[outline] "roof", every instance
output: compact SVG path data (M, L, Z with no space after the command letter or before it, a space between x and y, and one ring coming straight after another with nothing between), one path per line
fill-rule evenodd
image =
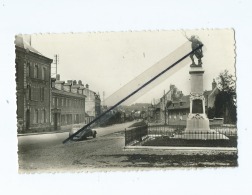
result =
M203 95L204 93L204 96L209 96L212 92L212 90L208 90L210 91L204 91Z
M86 96L81 94L69 92L63 90L55 89L57 88L52 88L52 94L58 94L66 96L69 96L77 98L85 98Z
M172 103L168 108L168 110L175 110L182 109L186 109L190 108L190 95L185 95L187 96L183 96L180 100L181 101L173 101ZM182 102L182 105L179 103Z
M182 96L182 98L178 101L173 101L171 105L168 108L168 110L175 110L186 109L190 108L190 95L185 95L187 96ZM212 90L204 91L203 95L204 95L205 98L210 96L216 92L217 92L218 88L216 87ZM183 102L181 106L180 103L180 102Z
M73 85L72 84L72 88L78 88L83 87L83 85L77 84Z
M28 50L39 55L43 56L43 55L31 46L26 40L24 36L25 35L17 35L15 38L15 45L26 50Z
M54 82L57 84L64 84L66 82L57 80Z

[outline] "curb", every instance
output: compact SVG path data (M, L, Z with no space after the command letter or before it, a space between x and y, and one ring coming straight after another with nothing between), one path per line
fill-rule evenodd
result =
M51 134L62 133L69 132L69 130L65 131L60 131L46 132L31 133L19 134L16 135L19 137L25 136L36 135Z
M142 150L146 149L151 150L160 150L181 151L221 151L226 152L224 151L237 152L238 150L238 149L234 147L169 147L153 146L155 147L149 146L126 146L125 145L124 150Z

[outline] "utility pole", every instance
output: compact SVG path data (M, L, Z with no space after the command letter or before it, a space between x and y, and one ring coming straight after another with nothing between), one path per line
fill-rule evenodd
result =
M59 55L57 54L54 55L54 60L51 67L51 77L56 77L58 68L59 60Z

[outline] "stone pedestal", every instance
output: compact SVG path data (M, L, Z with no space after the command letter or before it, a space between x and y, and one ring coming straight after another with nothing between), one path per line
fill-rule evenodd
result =
M210 130L209 123L209 119L208 119L206 114L205 113L205 99L203 93L203 79L204 69L201 67L196 66L192 66L189 72L191 76L190 81L191 79L191 84L190 105L190 112L187 119L186 131L198 131L203 132L208 131Z
M191 66L191 68L189 72L191 76L190 80L191 80L190 106L190 112L188 116L187 121L186 128L183 134L174 136L175 139L199 140L218 140L222 139L225 140L229 139L228 137L213 130L210 130L209 121L208 117L205 113L205 99L203 93L203 79L204 69L200 66Z

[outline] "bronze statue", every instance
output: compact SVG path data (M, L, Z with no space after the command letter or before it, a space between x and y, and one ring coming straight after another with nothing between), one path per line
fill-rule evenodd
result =
M186 38L191 42L191 44L192 50L195 50L195 51L192 53L190 55L191 61L192 59L192 64L190 65L191 67L196 66L202 67L200 66L202 66L202 62L201 57L202 59L203 55L202 47L198 49L197 49L198 47L202 45L203 45L202 42L197 39L196 36L192 35L191 38L188 38L185 33ZM195 64L194 58L194 54L198 60L198 64ZM198 50L196 50L195 49L196 49Z

